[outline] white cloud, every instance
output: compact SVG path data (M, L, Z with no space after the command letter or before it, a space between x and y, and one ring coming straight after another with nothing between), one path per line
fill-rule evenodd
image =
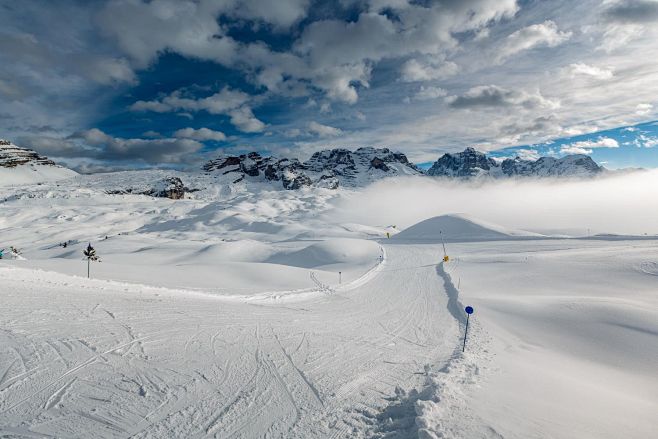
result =
M645 116L649 114L650 114L653 109L653 105L648 103L641 103L636 106L636 114L641 116Z
M333 127L326 125L314 121L310 121L308 125L308 131L312 134L321 137L334 137L342 134L342 130L338 128Z
M256 118L248 104L251 100L250 96L243 92L225 87L219 92L204 98L185 97L182 91L176 91L159 100L145 101L138 101L131 105L130 109L134 111L151 111L161 113L183 110L190 111L206 111L211 114L225 115L229 116L232 124L241 131L250 133L263 131L266 125Z
M565 42L572 36L572 32L560 32L555 21L547 20L539 24L534 24L518 30L509 35L504 41L498 52L496 59L498 62L502 62L513 55L538 47L555 47Z
M591 154L594 150L581 147L569 145L566 145L561 147L560 152L566 154L580 154L587 155Z
M438 62L422 62L415 59L411 59L401 66L401 81L408 82L427 81L443 79L453 76L459 71L458 65L453 62L441 60Z
M583 76L590 77L601 80L609 79L613 77L613 73L612 70L583 63L574 63L565 68L565 72L571 77Z
M643 25L629 24L611 24L603 27L603 32L601 38L601 44L596 48L609 53L624 48L632 42L642 37L645 33L645 29Z
M199 129L189 128L180 129L174 132L174 137L179 138L183 138L192 139L200 141L212 140L213 141L222 141L226 140L226 135L222 132L213 130L203 127Z
M246 106L242 106L229 112L231 123L242 132L251 133L262 132L266 126L263 122L256 118L250 108Z
M658 146L658 137L654 137L645 135L641 133L635 141L636 146L640 147L651 148Z
M560 148L561 153L574 154L591 154L593 149L598 148L618 148L619 144L618 141L612 138L601 136L594 140L589 139L589 140L575 142L564 145Z
M138 101L131 105L130 109L134 111L139 111L170 112L179 110L196 111L204 110L212 114L227 114L228 111L236 109L244 105L250 101L250 96L243 92L225 87L221 91L207 97L197 99L183 96L183 92L179 90L174 92L160 100L146 101Z
M431 86L421 86L417 93L414 95L414 99L422 101L423 100L431 100L446 96L448 92L444 89L439 87Z
M338 128L316 122L317 121L311 121L306 124L305 129L293 128L288 129L283 132L284 137L288 138L311 137L317 137L322 138L331 137L335 137L343 134L343 130Z

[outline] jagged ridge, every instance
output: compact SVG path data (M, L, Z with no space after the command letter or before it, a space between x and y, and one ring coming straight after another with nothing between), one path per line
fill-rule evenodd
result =
M307 186L316 186L334 189L340 186L356 186L368 183L383 177L398 175L418 175L422 172L409 161L404 154L393 152L386 148L377 148L365 147L353 151L341 148L315 152L310 159L303 163L296 159L265 157L256 152L235 156L222 156L206 163L202 168L207 172L221 171L223 175L234 175L233 183L241 182L246 178L259 178L265 181L280 182L285 189L297 189Z
M10 168L14 168L21 165L30 164L34 164L50 166L57 166L54 162L46 157L40 155L35 151L28 149L19 147L13 144L9 140L0 139L0 167Z
M427 175L434 176L456 177L467 178L485 176L495 177L499 178L520 176L527 177L563 177L592 176L601 172L605 169L598 165L591 157L584 155L569 155L561 158L543 157L536 160L524 160L518 157L505 159L500 163L481 152L477 151L473 148L466 148L463 152L445 154L434 163L427 171Z

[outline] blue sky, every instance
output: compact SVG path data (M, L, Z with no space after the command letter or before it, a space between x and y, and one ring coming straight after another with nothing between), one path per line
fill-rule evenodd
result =
M658 107L658 0L523 0L350 0L328 1L296 0L102 0L87 2L73 0L21 1L0 0L0 135L85 172L148 167L196 168L210 156L254 150L304 159L317 150L333 147L382 146L405 152L413 162L428 163L442 154L472 146L498 157L587 153L607 167L658 167L657 129Z

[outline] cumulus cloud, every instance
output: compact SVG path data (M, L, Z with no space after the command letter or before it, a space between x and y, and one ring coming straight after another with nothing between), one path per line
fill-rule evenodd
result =
M534 24L518 30L509 35L504 41L498 52L496 59L498 62L502 62L508 58L518 53L538 47L555 47L565 42L572 36L572 32L560 32L557 25L554 21L548 20L539 24Z
M422 62L415 59L411 59L403 64L401 68L401 81L408 82L427 81L443 79L453 76L458 72L459 68L456 63L450 61L440 60L437 62L428 61Z
M463 144L483 144L489 150L511 145L534 144L559 136L585 134L647 120L655 109L637 104L655 105L658 48L651 10L653 2L585 0L571 3L561 0L549 7L540 2L522 2L522 12L516 0L343 0L339 2L313 2L309 0L105 0L101 2L57 2L56 6L37 0L23 0L0 14L0 128L5 137L47 134L53 151L58 139L81 129L96 126L111 113L133 125L148 120L142 131L151 129L167 133L193 125L188 119L204 120L208 114L222 116L244 133L264 133L246 136L253 147L296 148L291 138L303 136L308 149L327 142L309 129L310 120L340 126L342 132L336 146L360 144L399 144L415 159L436 154L437 145L450 150L463 149ZM71 150L60 144L60 154L74 155L77 144L81 155L88 156L90 147L78 139ZM123 101L135 91L140 100L132 105L133 114L121 114ZM37 133L30 126L53 126L48 133ZM236 134L225 141L231 145L245 141ZM424 105L399 106L406 97ZM361 123L358 114L368 114L368 124ZM317 103L313 108L297 104L305 101ZM171 93L171 84L180 84L181 90ZM166 140L159 136L144 135L144 139ZM138 91L130 88L143 81ZM469 109L467 121L461 110ZM167 94L157 94L160 86Z
M76 133L68 139L78 141L90 149L88 156L98 159L123 161L128 160L139 160L149 163L182 163L193 154L199 151L203 146L200 142L190 139L167 138L159 139L143 139L137 138L127 139L110 136L97 128Z
M468 109L481 107L517 107L529 109L540 108L556 108L560 103L544 98L538 91L534 93L508 89L494 85L487 86L477 86L470 89L464 94L457 96L451 96L447 98L449 104L452 108L459 109Z
M265 124L256 118L248 104L252 98L246 93L226 87L220 91L204 98L187 97L180 89L161 99L148 101L138 101L132 104L130 109L134 111L151 111L161 113L180 111L205 111L211 114L226 115L230 117L231 122L235 127L244 132L260 132L264 130Z
M204 110L212 114L226 114L228 111L236 109L246 104L250 100L250 96L246 93L225 87L220 91L207 97L197 99L190 97L185 97L182 90L176 91L165 97L159 100L145 101L138 101L131 105L131 110L138 111L170 112L179 110L196 111Z
M232 124L241 131L247 133L254 133L261 132L266 128L266 124L256 118L251 109L245 105L228 112Z
M209 129L204 127L196 129L189 127L188 128L180 129L174 132L174 137L179 138L194 139L192 140L205 141L209 140L216 141L222 141L226 140L226 135L222 132Z
M564 154L568 154L587 155L592 153L593 151L592 149L571 145L565 145L560 148L560 152Z
M591 154L595 148L618 148L619 144L618 141L612 138L602 136L594 140L579 141L564 145L561 145L560 152L567 154Z

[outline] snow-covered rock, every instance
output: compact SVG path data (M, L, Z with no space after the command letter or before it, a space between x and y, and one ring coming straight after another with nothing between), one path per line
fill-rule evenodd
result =
M497 163L491 158L487 157L484 153L477 151L473 148L469 147L462 152L456 154L446 153L441 157L428 169L427 174L431 176L464 177L473 177L490 173L491 170L497 168Z
M522 159L518 157L511 159L506 159L499 163L485 154L469 147L462 152L453 154L445 154L440 158L428 169L427 174L431 176L458 177L468 178L486 176L499 178L520 176L527 177L586 177L593 176L603 171L602 167L597 164L591 157L584 155L570 155L560 158L542 157L535 161Z
M303 163L297 159L266 157L254 152L237 156L221 156L206 163L203 167L204 171L230 176L233 183L248 180L278 182L286 189L298 189L302 187L313 186L335 189L341 186L358 187L388 176L405 175L418 175L422 172L409 161L404 154L393 152L386 148L374 148L366 147L353 151L341 148L316 152L309 160Z
M30 149L18 147L7 140L0 139L0 186L8 186L41 183L41 182L61 180L78 175L76 172L58 165L51 160Z
M121 194L146 195L159 198L169 198L175 200L184 198L185 194L190 191L179 177L174 177L168 176L152 182L147 182L141 185L127 184L124 187L116 189L107 189L105 192L112 195Z
M592 158L586 155L569 155L561 158L542 157L535 161L523 160L518 157L511 159L505 159L501 164L501 169L504 175L509 176L523 176L556 177L564 176L571 177L581 176L583 177L592 176L603 171L603 168L596 163Z

